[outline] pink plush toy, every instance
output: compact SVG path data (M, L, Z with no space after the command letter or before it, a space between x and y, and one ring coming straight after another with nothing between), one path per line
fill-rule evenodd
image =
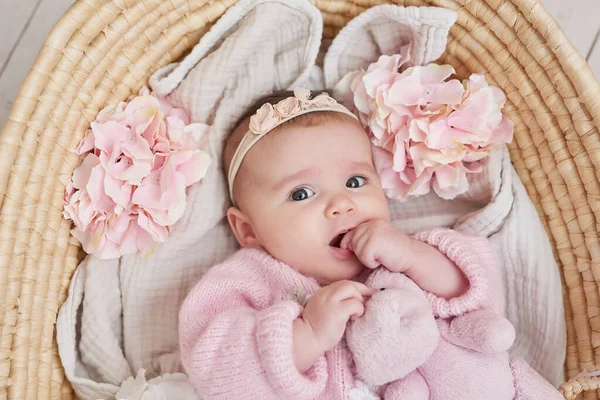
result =
M358 376L368 384L378 389L384 400L476 400L559 400L563 399L559 392L531 368L521 358L509 358L507 351L514 343L515 333L512 324L491 308L481 308L446 318L436 315L424 292L406 276L381 268L370 275L366 285L383 290L373 295L366 305L364 316L349 325L346 334L347 343L353 354Z

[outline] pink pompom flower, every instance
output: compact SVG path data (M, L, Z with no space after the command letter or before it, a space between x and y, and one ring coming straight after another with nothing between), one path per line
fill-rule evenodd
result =
M433 64L409 67L400 72L401 67L409 60L407 47L401 53L389 56L383 55L365 71L354 71L345 75L335 88L345 104L356 113L372 139L374 160L387 197L402 200L429 193L432 188L443 199L452 199L468 190L467 174L482 172L480 160L488 156L493 149L512 140L514 130L512 123L501 111L506 101L504 93L497 87L489 86L482 75L473 74L464 83L456 79L447 80L455 72L452 66Z
M205 148L210 127L204 124L191 123L185 111L174 107L163 98L156 98L145 88L130 101L106 107L98 115L75 151L83 158L66 187L63 216L74 223L73 236L80 241L85 251L101 259L116 258L124 254L141 253L148 256L158 244L167 240L171 228L183 215L186 204L186 189L204 177L212 160Z

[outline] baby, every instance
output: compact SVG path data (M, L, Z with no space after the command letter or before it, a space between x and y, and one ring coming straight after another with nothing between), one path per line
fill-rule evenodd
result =
M324 93L312 98L307 90L297 89L293 92L279 93L260 100L240 121L226 142L223 158L233 206L227 212L228 221L242 249L221 264L211 268L189 294L180 312L180 341L183 364L201 399L348 399L357 378L356 366L345 339L348 324L363 317L366 302L380 290L365 285L373 271L384 269L389 273L402 273L424 291L430 303L450 316L490 303L476 281L486 273L486 259L471 239L449 230L435 230L410 237L391 224L388 205L373 162L369 137L353 114ZM438 344L423 338L423 353L427 358ZM425 316L414 316L416 325L429 323ZM386 388L372 388L376 393L383 394Z

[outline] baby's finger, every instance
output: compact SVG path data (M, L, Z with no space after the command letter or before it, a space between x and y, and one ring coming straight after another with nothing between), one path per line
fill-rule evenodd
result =
M344 235L340 243L340 248L345 249L352 250L349 246L356 232L354 231L356 230L352 230L344 234Z
M370 242L371 236L368 232L364 232L363 234L359 235L356 236L353 241L352 244L355 254L362 253L366 250L367 244Z
M368 228L367 224L362 224L347 232L342 239L339 247L344 248L354 251L356 247L355 244L358 238L363 237Z
M375 259L373 255L370 255L359 258L359 259L364 266L370 269L376 269L381 266L381 265L377 258L376 257Z
M341 311L345 317L346 320L350 319L355 320L360 317L364 314L365 308L363 303L355 299L354 298L344 300L341 304Z
M332 300L340 302L347 299L354 298L362 300L362 294L360 289L358 285L351 281L341 281L337 283L335 288L331 296Z
M362 248L361 252L357 256L362 263L369 269L374 269L378 268L381 264L379 260L379 256L375 253L375 249L374 249L367 245Z
M372 295L373 291L365 285L361 283L352 281L340 281L337 285L333 294L332 295L332 299L340 302L344 300L354 298L362 302L365 295Z
M352 282L359 290L363 296L370 296L377 292L379 290L366 286L366 285L359 282Z

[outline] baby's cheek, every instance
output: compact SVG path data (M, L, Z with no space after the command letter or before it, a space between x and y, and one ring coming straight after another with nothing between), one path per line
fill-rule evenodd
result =
M268 244L267 249L271 249L272 254L283 260L293 261L304 260L313 260L318 256L318 252L327 247L329 239L323 239L329 236L324 232L327 228L323 221L318 220L312 213L300 213L290 214L289 210L284 210L288 212L274 212L269 215L269 223L264 225L264 237L268 238Z
M311 233L307 231L308 227L300 225L288 220L282 218L278 221L275 221L271 226L271 231L269 234L271 242L280 249L286 251L286 253L294 253L303 251L304 248L309 245L311 237Z
M305 257L310 256L311 253L314 253L315 249L319 246L319 239L323 236L315 228L310 226L305 225L303 226L298 226L294 231L289 233L286 237L296 250ZM306 252L310 252L309 254Z
M364 198L360 208L364 212L368 214L366 217L369 219L379 219L390 220L391 218L388 203L384 193L377 189L373 188L371 192Z

